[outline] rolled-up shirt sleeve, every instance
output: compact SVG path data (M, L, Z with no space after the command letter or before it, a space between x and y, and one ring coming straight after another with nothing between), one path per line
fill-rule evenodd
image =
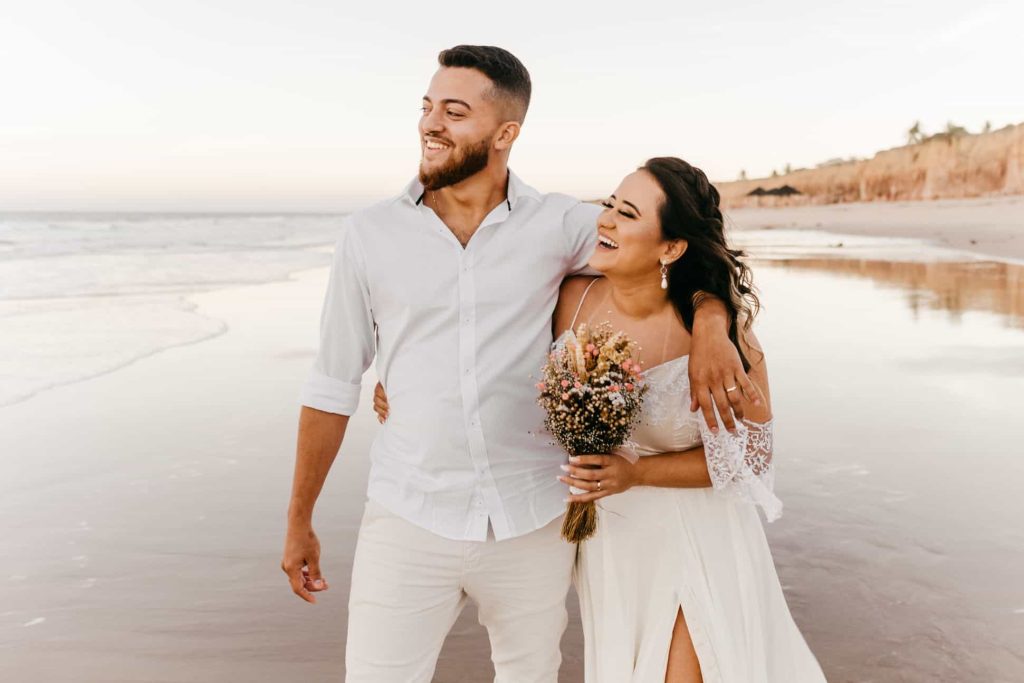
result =
M563 229L567 244L567 270L570 275L601 275L587 265L594 251L597 241L597 218L602 210L600 206L584 202L579 202L570 208L566 213L563 219Z
M355 412L359 402L362 376L373 361L375 350L375 332L363 252L357 234L350 220L346 219L336 246L320 322L320 345L313 367L301 390L300 404L322 411L349 416Z

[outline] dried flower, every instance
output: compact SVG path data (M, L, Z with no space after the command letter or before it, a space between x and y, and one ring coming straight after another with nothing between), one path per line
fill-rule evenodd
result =
M639 416L646 385L632 356L635 346L622 332L612 332L610 325L606 323L594 328L581 325L576 332L576 340L551 353L542 371L543 381L537 384L540 394L538 402L546 411L545 427L569 454L608 453L625 442ZM571 503L562 534L572 541L584 540L592 532L596 513L592 504ZM571 385L574 389L564 392Z

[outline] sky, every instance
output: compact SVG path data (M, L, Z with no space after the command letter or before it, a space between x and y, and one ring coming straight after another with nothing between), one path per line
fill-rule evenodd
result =
M517 55L532 73L533 100L510 167L536 188L590 198L609 194L622 177L650 156L679 155L720 180L769 175L774 168L811 166L836 157L865 156L904 143L907 129L920 119L926 132L942 130L949 120L976 132L988 121L996 127L1024 121L1024 92L1019 75L1024 59L1024 3L1011 0L828 3L808 0L765 2L470 2L414 3L301 0L0 0L0 211L346 211L397 193L417 173L419 107L441 49L462 43L500 45Z

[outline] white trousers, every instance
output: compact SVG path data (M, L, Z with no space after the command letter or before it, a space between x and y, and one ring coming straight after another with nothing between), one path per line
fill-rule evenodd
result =
M565 603L571 579L576 547L560 538L561 517L529 534L499 542L490 537L486 542L450 540L439 536L402 519L372 500L367 503L357 541L351 584L346 660L346 683L430 683L445 637L469 598L478 605L479 621L488 631L497 683L556 683L561 659L559 643L568 620Z

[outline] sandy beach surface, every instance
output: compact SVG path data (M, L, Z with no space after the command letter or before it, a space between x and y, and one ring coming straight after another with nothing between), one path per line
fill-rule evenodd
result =
M229 287L188 296L197 314L223 324L220 335L154 353L111 372L43 391L0 408L0 680L37 680L49 683L337 681L343 676L348 580L367 476L367 449L378 427L367 407L374 373L365 378L363 399L318 505L315 523L324 549L323 569L332 586L313 607L292 596L279 566L293 458L298 391L314 355L326 268L297 271L286 280ZM854 236L799 232L808 241L794 247L788 230L745 233L761 256L754 269L766 306L757 328L768 355L777 425L778 493L787 506L783 518L767 528L778 571L795 619L833 683L928 681L1012 683L1024 679L1024 528L1024 464L1019 457L1024 434L1019 415L1024 363L1024 268L938 250L916 241L856 240ZM487 638L470 607L461 617L442 651L435 682L487 682L492 676ZM561 683L580 683L582 646L575 596L570 594Z
M915 238L934 244L980 254L997 259L1010 259L1024 263L1024 195L976 199L857 203L771 208L737 208L726 212L734 228L739 230L780 229L819 230L863 236Z
M344 671L347 589L356 534L365 499L368 447L378 426L366 408L375 379L372 369L365 379L363 407L351 421L346 441L318 504L315 523L324 548L323 569L333 588L311 607L292 595L279 566L293 460L298 391L314 356L317 323L328 271L322 268L295 273L288 281L226 289L190 297L204 316L223 321L228 332L203 342L169 349L88 381L62 386L0 409L0 515L4 522L4 542L0 547L0 681L32 679L51 682L203 681L338 681ZM473 609L467 609L447 641L437 681L478 681L490 671L489 652ZM565 636L567 666L579 665L583 646L577 629Z

